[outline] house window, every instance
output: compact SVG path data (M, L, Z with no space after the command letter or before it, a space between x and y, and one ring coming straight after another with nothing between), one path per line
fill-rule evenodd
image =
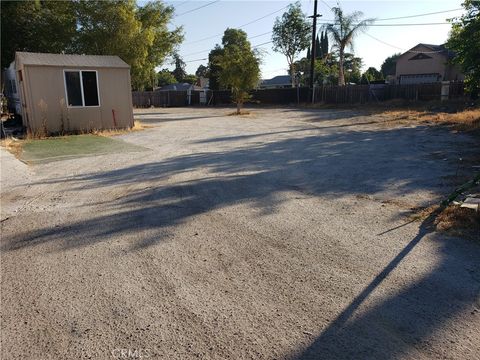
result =
M65 79L65 83L68 106L75 107L90 107L99 106L98 82L97 73L96 71L77 71L67 70L64 71Z

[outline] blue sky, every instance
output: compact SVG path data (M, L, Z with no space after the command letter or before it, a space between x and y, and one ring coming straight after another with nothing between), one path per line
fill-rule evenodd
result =
M187 73L194 73L200 64L207 64L207 60L198 60L207 58L209 52L216 44L221 42L222 33L227 27L236 28L265 16L263 19L242 27L247 33L253 46L271 41L271 31L276 17L282 15L284 8L293 1L253 1L221 0L216 2L197 0L171 0L165 2L175 7L177 16L173 20L171 26L184 26L185 39L178 51L187 64ZM401 26L397 24L445 23L447 18L462 15L462 10L411 18L378 21L374 24L389 24L395 26L373 26L357 38L353 53L364 60L364 70L370 66L379 67L385 58L397 52L404 52L418 43L442 44L446 41L450 28L449 24L431 25L415 25ZM461 0L389 1L340 1L340 5L346 13L362 11L365 17L381 19L414 15L461 8ZM272 44L268 43L260 47L264 53L261 69L263 78L269 78L287 73L287 62L283 55L272 50ZM337 1L318 1L318 12L323 15L320 22L332 19L333 17L329 7L336 6ZM306 14L313 14L313 0L304 0L300 2ZM161 67L172 68L168 63ZM194 9L209 4L201 9Z

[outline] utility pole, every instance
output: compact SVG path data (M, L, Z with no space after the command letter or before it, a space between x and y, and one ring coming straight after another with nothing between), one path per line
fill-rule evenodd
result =
M312 91L312 104L314 100L314 69L316 53L316 27L317 17L321 17L322 15L317 14L317 8L318 0L314 0L314 15L309 18L313 18L312 39L312 45L310 55L311 53L310 83L310 87Z

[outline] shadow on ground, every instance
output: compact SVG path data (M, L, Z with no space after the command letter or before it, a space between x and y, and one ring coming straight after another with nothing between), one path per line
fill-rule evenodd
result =
M366 309L361 307L368 298L387 277L392 274L395 270L421 240L434 231L435 212L422 222L416 236L388 264L321 333L306 349L288 358L293 360L328 359L387 359L410 358L437 358L440 354L432 342L434 334L446 323L457 316L470 314L473 323L480 310L480 248L475 244L458 239L437 239L441 244L441 259L436 267L426 275L400 289L394 294ZM453 329L442 340L458 358L471 358L475 353L477 327L473 324L469 330L469 341L471 346L467 348L455 345L461 340L465 341L465 329L458 335Z
M137 188L116 199L107 199L98 202L97 206L104 206L105 213L92 214L90 218L53 228L48 227L5 238L3 250L11 251L44 243L54 243L62 250L89 245L122 235L144 234L135 242L132 251L157 244L168 234L168 228L184 222L197 215L234 204L245 203L266 213L276 212L282 200L280 193L292 190L308 196L321 196L325 199L357 194L390 197L414 197L417 192L426 191L441 195L447 193L455 184L445 183L441 178L452 173L461 151L451 138L441 131L431 131L424 127L358 131L328 132L294 138L290 132L288 137L266 142L259 133L253 137L217 138L210 141L224 143L232 140L250 140L241 146L174 157L162 161L125 167L120 169L50 180L45 183L68 182L73 191L91 191L104 187L118 188L133 185ZM410 242L323 331L319 337L304 351L291 357L299 359L394 359L414 351L428 352L430 338L440 327L460 313L473 310L478 295L480 254L477 244L467 244L461 239L441 240L442 257L436 268L419 280L411 283L357 316L356 312L382 282L430 231L431 217L421 225L417 234ZM189 180L166 182L169 178L190 172ZM442 160L437 159L440 150Z
M248 203L267 213L275 211L277 205L282 201L278 194L287 191L295 191L311 196L333 197L347 195L381 195L387 198L404 197L423 191L441 194L447 193L455 185L442 179L456 163L461 155L453 140L443 133L422 127L379 130L329 132L293 138L287 129L284 135L289 137L266 142L259 133L244 146L179 156L162 161L136 165L109 171L49 180L44 183L69 183L72 191L92 191L96 188L111 187L119 189L127 185L142 185L139 189L129 190L122 197L102 201L108 215L101 215L56 228L47 228L15 236L4 244L11 249L47 242L59 241L65 248L87 245L118 234L160 229L180 223L196 215L237 203ZM154 235L139 242L136 247L151 245L161 240L162 236ZM190 180L165 184L166 180L172 176L189 173ZM210 141L224 143L230 139L213 137ZM199 170L208 170L208 175L197 175Z

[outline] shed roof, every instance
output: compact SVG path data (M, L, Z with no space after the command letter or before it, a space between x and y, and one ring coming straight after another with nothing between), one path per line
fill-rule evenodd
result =
M123 61L120 57L107 55L84 55L62 54L41 53L23 52L16 52L16 59L24 65L51 66L63 66L86 67L122 68L129 68L129 65Z

